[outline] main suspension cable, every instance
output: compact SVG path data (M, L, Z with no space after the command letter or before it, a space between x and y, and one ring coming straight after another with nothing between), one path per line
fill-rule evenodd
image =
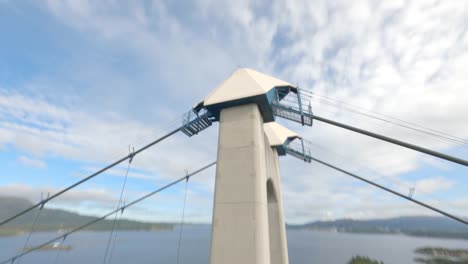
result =
M446 154L429 149L425 148L409 143L399 140L385 136L375 133L348 125L332 120L315 115L314 114L313 119L319 121L332 125L349 130L355 132L372 137L391 143L397 145L407 148L439 158L459 164L464 166L468 166L468 161L463 159Z
M60 239L66 238L68 236L73 233L75 233L100 221L101 221L119 211L123 210L136 204L160 192L173 186L178 183L191 177L207 169L216 164L216 161L214 161L205 166L200 168L197 170L164 186L137 199L114 210L104 215L84 224L69 231L61 235L51 239L43 243L36 246L30 248L10 258L0 262L0 264L5 264L13 262L18 258L40 249Z
M468 147L468 140L437 130L429 128L391 116L357 106L338 100L330 98L325 96L319 95L309 90L302 89L303 94L300 95L309 99L316 100L325 104L339 109L342 108L361 115L381 121L385 122L422 133L439 138L446 141L457 144L464 147Z
M319 150L327 152L333 156L349 162L356 166L356 170L361 171L359 170L364 170L374 175L373 180L382 180L402 188L409 190L414 189L415 191L415 186L401 180L396 180L390 177L386 177L381 173L371 168L353 156L343 154L333 150L330 148L325 147L320 144L309 139L303 138L304 145L311 149L315 148ZM427 196L427 193L419 190L419 192Z
M381 189L391 193L409 201L410 201L426 208L436 212L468 226L468 221L449 213L420 201L412 198L403 194L381 185L370 180L366 179L346 170L340 168L324 161L318 159L310 156L311 159L316 162L341 172L345 174L367 183Z
M84 183L85 182L110 169L127 160L132 158L136 155L164 140L180 131L183 127L179 127L148 144L135 151L120 159L105 167L94 173L71 185L54 194L42 201L4 220L0 222L0 226L1 226L17 218L34 209L44 205L44 204L57 197Z

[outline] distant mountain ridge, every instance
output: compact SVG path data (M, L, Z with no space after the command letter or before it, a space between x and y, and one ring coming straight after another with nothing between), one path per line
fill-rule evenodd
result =
M385 219L362 220L344 219L329 221L317 221L308 223L301 225L286 225L290 229L315 230L354 233L374 233L401 234L432 237L468 239L468 228L464 225L447 218L442 217L422 216L410 216ZM55 231L59 229L70 229L91 221L97 217L83 215L59 209L48 209L46 206L41 212L35 227L35 231ZM5 219L33 205L31 202L24 198L10 197L4 197L0 196L0 221ZM29 231L37 210L33 210L0 228L0 235L12 235ZM139 230L172 229L175 224L167 223L152 223L129 220L122 219L119 225L121 230ZM112 220L103 220L87 228L86 230L110 230L112 224Z
M98 217L82 215L64 210L56 209L49 209L46 207L41 210L35 226L35 231L54 231L60 229L66 230L79 226L96 219ZM33 205L31 202L24 198L0 196L0 222ZM0 235L12 235L30 230L32 224L37 212L37 209L35 209L1 227L0 228ZM172 229L174 224L166 223L152 223L144 222L122 219L119 225L119 229L124 230L143 230L166 229ZM96 223L85 229L87 230L111 230L112 220L104 220Z
M360 220L346 219L342 219L331 221L317 221L301 225L288 225L288 228L301 229L320 230L355 233L400 233L409 235L422 236L452 238L459 238L468 239L468 229L466 226L451 219L442 217L424 216L408 216L406 217L399 217L387 219Z

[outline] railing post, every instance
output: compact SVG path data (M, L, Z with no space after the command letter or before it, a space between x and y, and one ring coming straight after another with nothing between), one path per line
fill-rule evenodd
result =
M298 103L301 119L301 123L304 127L304 116L302 106L302 101L300 93L300 89L298 87L297 89L297 97Z

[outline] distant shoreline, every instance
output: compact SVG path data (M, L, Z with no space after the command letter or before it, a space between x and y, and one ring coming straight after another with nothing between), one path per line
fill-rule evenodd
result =
M149 228L130 228L120 229L117 231L147 231L145 232L154 231L160 231L173 230L174 226L172 225L164 224L160 226L153 226ZM31 229L23 229L20 228L16 229L0 229L0 237L7 237L20 236L29 233ZM57 229L39 229L34 229L33 233L50 232L52 233L56 231L58 236L59 235L67 232L70 230L63 230L63 232L58 232ZM85 231L86 232L106 232L111 231L111 227L107 228L87 228L82 230L81 232Z
M443 234L433 235L412 233L398 232L388 232L356 231L329 229L306 228L288 227L287 226L287 230L294 230L308 232L321 232L328 233L351 234L381 235L397 235L420 238L445 239L464 240L468 240L468 236L458 236L450 234ZM133 228L119 229L119 231L139 231L144 232L173 230L176 225L170 224L163 224L159 227L155 226L151 228ZM29 230L25 229L0 229L0 237L18 236L26 234L30 232ZM87 232L107 232L111 230L111 227L107 228L89 228L81 230ZM57 229L36 229L33 233L48 232L57 232ZM194 226L207 226L207 224L188 224ZM69 230L65 230L62 232L66 232Z
M342 219L326 221L317 221L303 224L293 225L287 225L288 229L308 230L312 230L345 233L378 234L401 234L409 236L418 237L443 238L450 239L459 239L468 240L468 230L465 225L446 218L430 216L407 216L405 217L400 217L384 219L354 220L356 219Z
M289 227L286 229L291 230L309 231L322 232L330 233L353 234L359 234L392 235L400 235L412 237L424 238L445 239L468 240L468 234L446 233L437 233L431 234L428 232L424 233L412 232L401 232L395 231L393 232L389 231L385 232L375 231L364 231L342 230L331 229L309 228L305 228Z

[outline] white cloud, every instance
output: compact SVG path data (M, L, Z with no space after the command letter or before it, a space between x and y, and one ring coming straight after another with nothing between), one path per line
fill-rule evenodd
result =
M70 208L74 208L79 205L89 202L93 202L99 204L107 204L116 202L116 198L109 190L93 188L86 189L76 189L66 193L58 198L50 202L56 205L66 205ZM34 203L41 202L41 192L44 199L48 193L51 195L59 191L59 188L47 186L35 186L27 184L8 184L6 185L0 186L0 193L4 196L22 197L27 199Z
M162 130L160 119L167 120L178 109L186 109L203 97L237 66L248 66L274 75L320 94L450 133L463 138L468 138L467 105L468 64L467 3L462 1L416 2L394 1L273 1L219 1L203 0L192 2L191 16L177 14L169 2L156 1L146 6L138 1L122 6L112 2L50 1L44 8L71 29L96 41L97 45L128 52L143 62L146 74L136 81L102 69L103 65L74 65L68 74L80 79L90 78L94 90L105 90L122 100L116 106L130 105L144 109L145 117L129 120L124 110L94 112L76 107L70 108L18 93L0 93L0 142L0 146L9 143L35 156L50 155L88 162L106 162L127 153L127 145L137 145L134 141L147 142ZM354 189L351 181L336 180L336 173L316 165L299 165L296 160L286 159L282 161L286 213L293 221L346 216L365 217L398 215L412 210L392 200L375 203L371 200L381 193ZM366 175L381 181L409 183L401 175L434 165L433 161L419 154L318 123L311 128L303 128L283 122L317 144L334 151L314 150L314 154L353 170L364 171L363 166L380 173ZM178 136L135 158L135 165L151 174L178 175L216 157L216 125L200 135L190 139ZM351 113L345 109L332 107L313 99L312 104L315 113L367 129L442 151L454 151L455 145ZM457 185L438 177L415 182L418 191L441 192ZM159 121L149 124L143 121L156 107ZM159 98L158 103L139 104L142 98ZM152 89L136 89L134 81L143 83ZM455 149L457 155L466 155L466 151ZM204 184L212 187L212 181L204 180ZM133 99L122 95L140 96ZM349 206L341 201L353 202ZM129 91L120 95L119 90ZM448 171L454 168L447 165Z
M455 184L454 182L446 178L440 177L434 177L432 178L426 178L418 181L414 184L415 188L415 190L419 192L419 191L426 194L430 194L441 191L445 191L451 189Z
M7 131L10 136L4 138L4 143L11 143L20 149L37 156L47 155L52 156L57 156L73 160L103 164L110 163L128 154L128 146L140 148L181 125L183 120L178 119L171 123L170 127L149 125L142 122L124 119L114 114L103 113L95 114L77 111L70 111L63 108L58 108L42 101L34 101L23 96L0 94L0 100L9 101L11 97L20 98L15 101L15 110L26 113L17 117L12 121L5 121L0 124L0 129ZM199 139L209 140L207 133L202 133L193 139L180 135L171 138L151 148L135 157L132 166L140 167L154 174L158 177L166 177L183 173L185 169L198 168L200 162L208 162L214 158L214 149L212 144L207 146L193 142ZM48 120L52 123L64 122L64 127L60 130L48 127L36 127L37 123L31 124L29 120L30 112L42 118L36 121ZM22 156L21 161L31 165L33 161ZM180 160L180 153L189 158ZM42 105L43 107L36 108L32 105ZM56 109L51 115L50 108ZM143 177L139 174L134 174L135 177ZM59 112L63 114L58 116L54 113ZM5 113L11 108L4 108ZM188 140L194 143L187 144ZM216 143L216 138L211 140Z
M32 158L25 156L21 156L17 159L24 165L39 168L46 168L47 166L47 164L43 161L38 159Z
M154 175L152 175L148 173L142 172L137 172L133 171L130 169L128 173L128 177L131 178L141 179L146 180L153 180L157 177ZM125 177L127 170L128 169L123 167L125 166L121 166L119 167L115 167L106 171L106 174L119 177ZM87 175L95 172L100 170L102 168L98 167L87 167L83 169L86 171Z

